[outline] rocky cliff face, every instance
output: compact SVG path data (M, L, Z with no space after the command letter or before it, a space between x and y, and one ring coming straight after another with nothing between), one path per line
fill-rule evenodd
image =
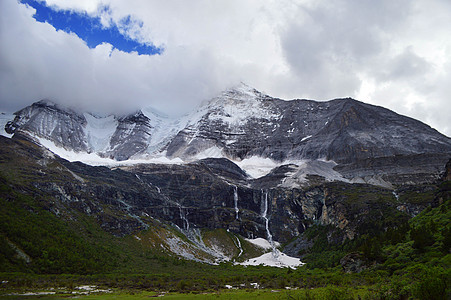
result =
M147 149L152 127L149 120L141 111L125 116L100 116L89 113L81 113L73 110L66 107L62 107L46 100L42 100L31 105L17 112L14 119L6 124L5 129L7 133L26 133L36 137L51 141L57 146L76 152L96 153L102 156L107 156L119 161L127 159L134 155L142 153Z
M80 151L89 152L89 147L85 138L83 129L87 123L85 117L81 114L67 108L55 104L47 100L42 100L31 105L17 112L14 120L7 123L5 127L5 131L10 134L14 133L18 130L24 131L51 141L62 147L76 151Z
M119 161L127 159L139 153L144 153L148 146L148 142L151 137L151 133L152 127L148 118L140 111L139 111L134 114L119 118L117 127L109 142L110 145L105 154L109 157Z
M116 235L124 235L148 228L150 220L160 220L184 230L223 228L247 238L268 238L268 232L278 241L284 243L300 235L305 229L313 224L331 225L344 232L340 239L354 239L360 225L366 222L371 211L400 210L403 203L407 203L409 193L416 193L411 190L399 190L396 196L391 190L370 185L320 181L315 185L304 189L275 187L262 188L260 181L250 179L238 166L225 159L207 159L184 165L166 165L146 164L118 168L94 167L79 163L68 162L37 146L18 135L14 139L1 138L1 164L2 176L7 172L16 174L18 189L28 190L34 188L33 197L50 197L55 200L48 203L48 210L57 215L70 217L73 210L95 217L104 229ZM425 206L433 203L433 199L425 201ZM382 212L377 218L383 218ZM20 182L26 182L23 187Z
M450 181L451 179L451 158L447 163L445 168L445 172L443 178L446 181Z

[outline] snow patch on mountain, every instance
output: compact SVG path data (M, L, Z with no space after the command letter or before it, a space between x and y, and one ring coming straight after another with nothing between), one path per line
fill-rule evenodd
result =
M259 178L264 176L270 173L272 169L273 169L281 164L274 161L269 158L264 158L257 156L253 156L239 161L231 160L236 164L242 169L249 175L253 178Z
M301 142L306 140L312 137L312 135L309 135L301 139Z
M108 158L100 157L97 153L77 152L63 148L58 146L53 142L49 140L34 134L28 133L31 137L35 139L38 143L60 157L72 162L76 161L80 161L87 164L94 166L111 166L117 164L118 162L112 159Z
M208 106L210 108L210 113L207 118L212 121L221 121L231 127L243 125L251 118L258 118L271 120L272 119L278 120L282 117L280 114L272 111L265 107L263 101L259 101L263 95L256 90L244 84L240 84L240 85L224 92L219 96L213 99Z
M345 178L338 172L333 169L337 164L333 161L321 160L311 160L309 161L304 161L300 163L293 162L290 166L291 171L286 173L285 172L285 177L279 185L280 187L289 188L302 188L304 184L308 182L307 175L316 175L324 177L326 181L335 181L350 182Z
M268 158L264 158L255 156L241 160L234 160L229 158L224 155L222 149L215 146L207 149L188 160L183 160L177 157L171 158L167 157L165 151L152 155L147 154L139 157L122 161L118 161L107 157L102 157L97 153L77 152L60 147L53 142L49 140L33 134L28 133L34 138L43 146L62 158L72 162L79 161L92 166L106 166L110 167L123 166L128 166L140 164L183 164L206 158L227 158L236 164L250 176L253 178L260 178L270 173L274 168L288 164L292 165L292 171L288 173L280 185L282 187L301 187L306 180L305 174L313 174L325 177L329 181L337 180L347 182L348 180L344 178L337 172L332 169L336 164L330 161L292 161L276 162Z
M239 264L246 266L256 266L261 265L275 267L284 268L288 267L294 269L305 264L300 260L300 259L286 255L286 254L276 250L278 252L276 255L272 252L269 252L257 257L249 259Z
M150 134L150 138L148 142L148 147L145 153L152 154L159 152L165 145L169 143L172 138L186 125L182 120L178 119L173 119L157 111L150 107L149 107L142 110L142 113L147 117L152 128Z
M256 238L254 239L245 239L246 241L251 243L263 249L272 251L264 254L258 257L252 258L237 264L248 266L248 265L253 266L263 265L265 266L278 267L280 268L289 267L294 269L304 264L297 258L288 256L284 253L279 251L278 249L274 249L273 245L266 239L262 238ZM280 247L280 243L274 241L274 247Z
M194 160L198 160L208 158L223 158L225 157L222 152L222 151L223 150L216 146L213 146L199 153L195 156L194 155Z
M85 128L85 133L88 143L89 148L93 152L102 152L106 150L109 146L111 138L115 132L118 125L117 119L112 115L105 117L96 116L88 113L84 113L84 116L87 122Z
M248 239L246 238L245 240L257 246L266 250L271 250L273 246L271 245L269 241L263 238ZM275 246L278 247L280 246L280 243L274 241Z
M71 162L79 161L92 166L106 166L111 167L124 166L128 166L140 164L146 164L150 163L157 164L181 164L186 163L178 158L170 159L166 157L163 152L161 155L150 158L136 159L132 159L121 161L117 161L113 159L99 156L97 153L75 152L75 151L65 149L56 145L56 144L51 141L33 134L28 133L31 137L35 139L38 143L60 157L67 160Z

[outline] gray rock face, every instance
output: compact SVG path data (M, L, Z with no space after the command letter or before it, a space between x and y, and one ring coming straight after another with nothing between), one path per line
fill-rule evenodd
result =
M445 171L442 177L444 181L445 180L451 180L451 159L449 159L446 165Z
M148 141L151 136L152 127L149 119L141 111L125 116L113 116L101 117L88 113L80 113L66 107L62 107L47 100L42 100L31 105L15 113L16 116L14 120L7 123L5 129L8 133L25 132L51 141L60 147L77 152L96 153L103 157L109 157L119 161L127 159L135 155L145 152L148 146Z
M143 164L111 169L106 167L93 167L79 162L71 163L26 140L27 136L18 134L11 139L0 137L0 168L17 175L12 179L0 175L0 182L8 182L14 190L22 192L34 198L47 200L46 209L55 214L70 218L78 216L74 211L94 217L105 230L119 236L125 235L148 228L152 220L175 225L184 230L208 228L223 228L247 238L268 237L267 227L275 241L286 243L301 235L312 224L323 224L337 230L338 234L328 236L328 243L340 244L346 239L353 239L362 234L370 234L385 231L388 225L382 221L390 216L389 220L407 218L428 206L437 206L440 200L435 197L436 186L404 187L395 191L370 185L339 182L324 182L302 189L270 186L278 180L278 171L271 174L264 185L261 180L251 180L234 163L225 159L207 159L184 165ZM291 250L295 253L309 246L310 242L303 240Z
M320 102L305 100L286 101L270 97L246 86L225 92L219 97L214 99L202 109L204 113L198 122L190 124L177 135L168 146L167 151L168 156L188 157L193 156L215 145L229 157L241 159L252 156L268 157L277 161L292 159L322 159L333 160L338 163L347 163L369 158L426 153L451 153L451 139L419 121L397 114L389 110L357 101L349 98Z
M106 152L108 156L118 161L125 160L137 154L142 153L147 149L149 140L151 136L151 132L152 126L150 125L150 121L140 110L134 114L129 115L118 119L118 125L110 141L110 149Z
M433 183L437 181L444 169L443 167L446 163L450 156L446 154L428 153L423 154L400 155L385 157L356 160L348 164L342 164L334 167L334 169L345 177L352 180L352 182L359 182L358 178L362 179L372 177L376 174L378 178L394 185L412 184L421 183Z
M89 148L85 138L83 129L86 124L86 120L84 116L67 108L63 108L47 100L42 100L15 113L16 117L13 121L7 123L4 130L9 133L15 133L18 129L49 140L62 147L76 151L83 151L88 152Z

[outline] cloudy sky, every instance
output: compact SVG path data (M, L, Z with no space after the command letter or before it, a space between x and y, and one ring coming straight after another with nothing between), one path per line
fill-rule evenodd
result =
M285 99L300 98L323 100L349 96L368 103L384 106L402 114L419 119L449 136L451 131L451 0L301 0L297 1L225 0L155 1L123 0L57 0L35 1L0 0L0 111L14 111L43 98L47 98L62 103L98 111L129 110L144 106L153 106L167 113L178 114L192 109L200 102L216 95L221 91L240 82L244 82L269 95Z

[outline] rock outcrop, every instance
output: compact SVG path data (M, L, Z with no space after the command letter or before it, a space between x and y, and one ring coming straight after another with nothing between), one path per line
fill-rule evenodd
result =
M356 252L352 252L354 253L350 253L343 257L340 261L340 263L343 269L346 273L359 273L363 271L365 269L369 267L365 265L365 264L364 260L360 254Z

